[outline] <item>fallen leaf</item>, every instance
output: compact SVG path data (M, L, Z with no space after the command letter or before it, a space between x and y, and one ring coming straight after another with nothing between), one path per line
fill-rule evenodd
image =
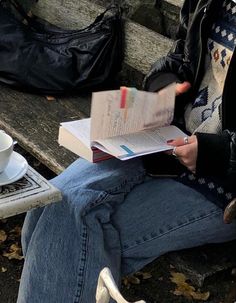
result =
M172 282L176 284L177 286L173 293L178 296L183 296L189 299L201 300L202 301L207 301L210 295L210 293L209 292L205 292L203 293L199 291L196 291L196 290L193 286L186 282L187 279L185 275L181 273L171 272L172 277L170 278Z
M21 227L17 225L18 226L13 227L15 228L11 230L10 233L15 235L16 236L20 237L21 236L21 232L22 228Z
M131 276L124 277L122 280L123 284L125 285L128 290L132 284L136 284L134 285L140 284L140 280L139 278L134 276L135 275L129 275Z
M4 230L0 230L0 243L4 242L7 238L7 235L5 231Z
M138 271L132 275L127 276L122 279L122 282L126 287L128 290L132 284L133 284L137 285L141 283L141 279L142 280L150 279L152 276L152 274L147 272Z
M7 268L3 267L1 267L1 272L3 273L7 271Z
M14 259L21 260L23 259L22 252L21 248L16 244L12 244L9 249L9 252L5 252L4 251L3 256L8 258L9 260Z
M53 96L46 96L46 99L49 101L55 101L57 99Z
M152 274L148 272L144 272L140 271L138 273L137 271L134 275L138 277L139 277L144 280L152 278Z
M123 278L122 280L122 284L128 289L130 289L130 285L131 286L127 279L128 278Z
M130 275L132 276L128 276L127 279L129 282L129 283L134 284L140 284L140 279L139 278L134 276L135 275Z

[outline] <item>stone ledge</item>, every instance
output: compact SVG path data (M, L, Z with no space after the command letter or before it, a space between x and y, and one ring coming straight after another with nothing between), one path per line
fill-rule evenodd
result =
M172 44L172 40L169 39L158 33L148 29L140 24L127 20L125 23L125 56L124 63L143 75L146 74L152 64L159 58L166 55ZM67 28L83 28L92 22L98 14L104 11L104 7L87 0L83 0L78 2L74 2L70 0L52 0L50 1L42 0L34 7L33 12L40 17L45 19L54 24Z
M204 246L192 249L184 250L180 252L173 252L168 254L167 257L171 264L179 271L185 274L188 279L192 281L193 284L199 287L202 287L208 279L212 278L215 275L232 268L236 266L236 241L226 243L206 245ZM223 214L222 219L223 221Z

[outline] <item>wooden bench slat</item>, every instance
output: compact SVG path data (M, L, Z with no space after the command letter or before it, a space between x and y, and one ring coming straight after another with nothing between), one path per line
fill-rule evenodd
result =
M89 115L90 109L90 96L84 97L70 97L59 98L54 101L48 101L46 97L18 92L7 87L0 85L0 129L3 129L15 138L22 147L57 174L70 164L76 157L76 156L62 147L59 147L57 140L60 122L84 118Z

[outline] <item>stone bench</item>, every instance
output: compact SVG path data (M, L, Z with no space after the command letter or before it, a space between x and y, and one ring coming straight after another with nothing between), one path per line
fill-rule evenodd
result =
M176 30L178 26L179 22L179 12L184 0L147 0L143 1L139 0L127 0L123 1L117 0L118 3L122 1L125 16L134 21L138 23L163 35L171 38L175 38ZM108 6L111 2L108 0L95 0L96 3L104 6Z
M125 51L124 68L125 72L131 73L135 76L135 80L132 76L132 78L136 86L140 86L142 80L142 76L147 73L152 63L157 59L166 54L166 52L171 48L172 41L164 36L158 33L158 27L156 32L149 29L137 23L127 19L125 23ZM49 1L41 0L35 7L33 11L36 15L46 19L52 23L67 28L81 28L86 26L94 20L98 14L104 11L104 6L102 6L93 1L83 0L78 1L64 0L63 1L53 0Z

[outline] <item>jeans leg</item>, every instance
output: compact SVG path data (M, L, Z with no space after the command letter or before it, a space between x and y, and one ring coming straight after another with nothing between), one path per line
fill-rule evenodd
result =
M120 240L122 247L122 262L121 266L122 276L139 270L159 256L167 252L199 246L204 244L225 242L236 239L236 221L228 225L223 223L223 211L198 192L193 189L178 182L173 179L165 178L161 179L149 179L133 189L127 196L124 203L118 208L112 219L114 225L120 233Z
M139 160L123 162L116 159L93 165L81 160L77 161L62 174L54 179L53 183L63 190L63 201L46 207L39 213L31 212L27 218L26 226L32 229L24 231L26 257L20 285L18 303L59 303L70 302L91 303L95 302L95 293L98 274L104 266L110 267L116 281L119 282L120 274L127 274L139 269L163 253L170 251L208 243L222 242L236 238L235 224L225 225L222 220L222 211L194 190L171 179L145 179L145 173Z
M126 195L134 186L144 181L145 172L139 160L124 162L114 159L98 164L91 164L82 160L76 161L63 173L51 182L63 191L63 201L49 205L40 211L32 211L28 214L24 228L23 238L25 257L25 262L22 274L18 298L18 303L60 303L70 302L91 303L95 302L95 293L98 275L103 266L109 266L114 274L116 282L120 277L121 249L118 232L114 227L110 219L116 208L123 202Z
M26 213L26 215L23 226L21 236L21 241L23 253L24 257L26 255L28 246L29 246L29 242L31 238L32 234L35 229L37 224L40 219L40 217L44 210L44 207L40 208L39 208L31 210Z

